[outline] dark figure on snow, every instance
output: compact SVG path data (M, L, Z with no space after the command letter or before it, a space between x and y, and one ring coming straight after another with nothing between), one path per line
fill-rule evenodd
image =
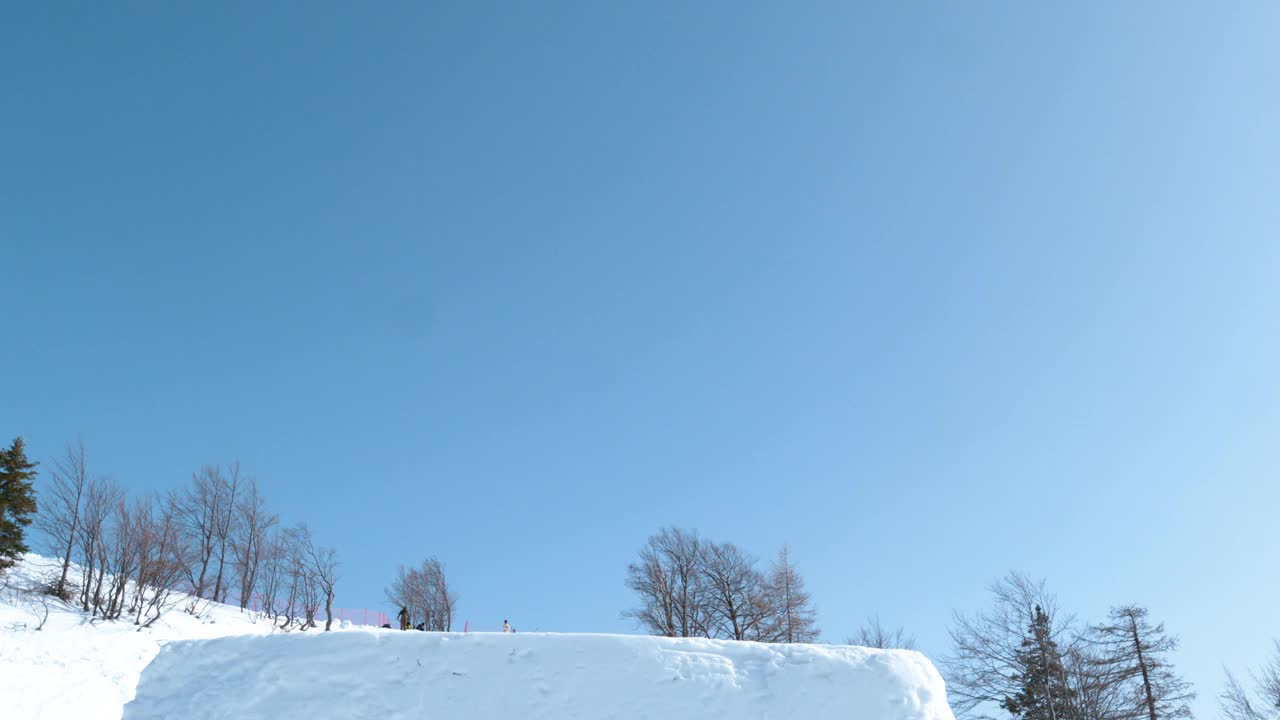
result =
M410 622L409 613L405 607L402 607L398 615L399 624L402 631L410 629Z

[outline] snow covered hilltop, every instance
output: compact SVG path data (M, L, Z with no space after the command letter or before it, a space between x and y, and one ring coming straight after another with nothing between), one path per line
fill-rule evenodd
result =
M698 718L855 718L859 720L952 720L941 677L921 653L842 646L794 645L635 636L571 634L432 633L383 631L233 637L169 643L143 672L135 699L125 707L125 720L301 718L365 718L383 720L437 718L478 720L553 719L680 720Z
M283 630L258 614L202 600L195 615L172 608L148 628L121 621L94 621L78 608L34 591L58 566L57 561L30 554L0 582L0 716L7 720L98 720L219 719L322 720L426 718L450 720L599 719L629 720L843 718L862 720L953 720L939 674L922 654L844 646L794 645L638 636L572 634L428 633L335 625L335 632Z

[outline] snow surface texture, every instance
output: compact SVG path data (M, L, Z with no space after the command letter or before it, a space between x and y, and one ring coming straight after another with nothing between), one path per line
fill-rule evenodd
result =
M203 719L353 718L387 720L435 718L478 720L537 719L681 720L685 718L855 718L859 720L953 720L940 676L924 656L916 652L815 645L780 645L634 636L569 634L434 633L383 631L228 638L167 644L144 672L135 699L125 707L125 720Z
M173 609L150 627L141 631L129 621L91 622L77 608L27 591L41 580L56 576L60 563L30 553L5 575L0 592L0 720L119 720L125 703L134 696L140 673L166 643L179 639L212 638L233 635L265 635L273 632L271 623L229 606L201 602L198 617ZM49 604L47 622L37 631L45 599Z

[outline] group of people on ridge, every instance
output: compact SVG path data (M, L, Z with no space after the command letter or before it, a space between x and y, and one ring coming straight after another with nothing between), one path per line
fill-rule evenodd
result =
M409 630L411 621L409 612L406 607L401 607L397 616L400 630L405 631ZM515 629L504 618L502 629L502 633L515 633ZM425 631L425 623L420 623L412 628L419 631ZM383 625L384 629L390 626Z

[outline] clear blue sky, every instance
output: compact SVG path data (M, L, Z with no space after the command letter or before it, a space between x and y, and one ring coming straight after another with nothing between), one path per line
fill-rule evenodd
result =
M35 457L49 464L65 441L83 435L92 469L140 490L181 484L199 465L240 459L288 520L307 519L346 563L340 605L377 607L394 568L435 553L447 562L473 625L625 632L623 569L650 532L673 522L769 555L788 541L818 603L827 640L843 640L872 612L917 634L928 653L943 654L949 611L981 607L987 582L1012 567L1048 577L1066 605L1096 619L1110 603L1143 602L1185 641L1179 660L1211 716L1224 662L1240 667L1260 660L1277 625L1280 369L1280 8L1272 3L615 3L84 3L9 3L0 8L0 289L4 310L0 435L25 435Z

